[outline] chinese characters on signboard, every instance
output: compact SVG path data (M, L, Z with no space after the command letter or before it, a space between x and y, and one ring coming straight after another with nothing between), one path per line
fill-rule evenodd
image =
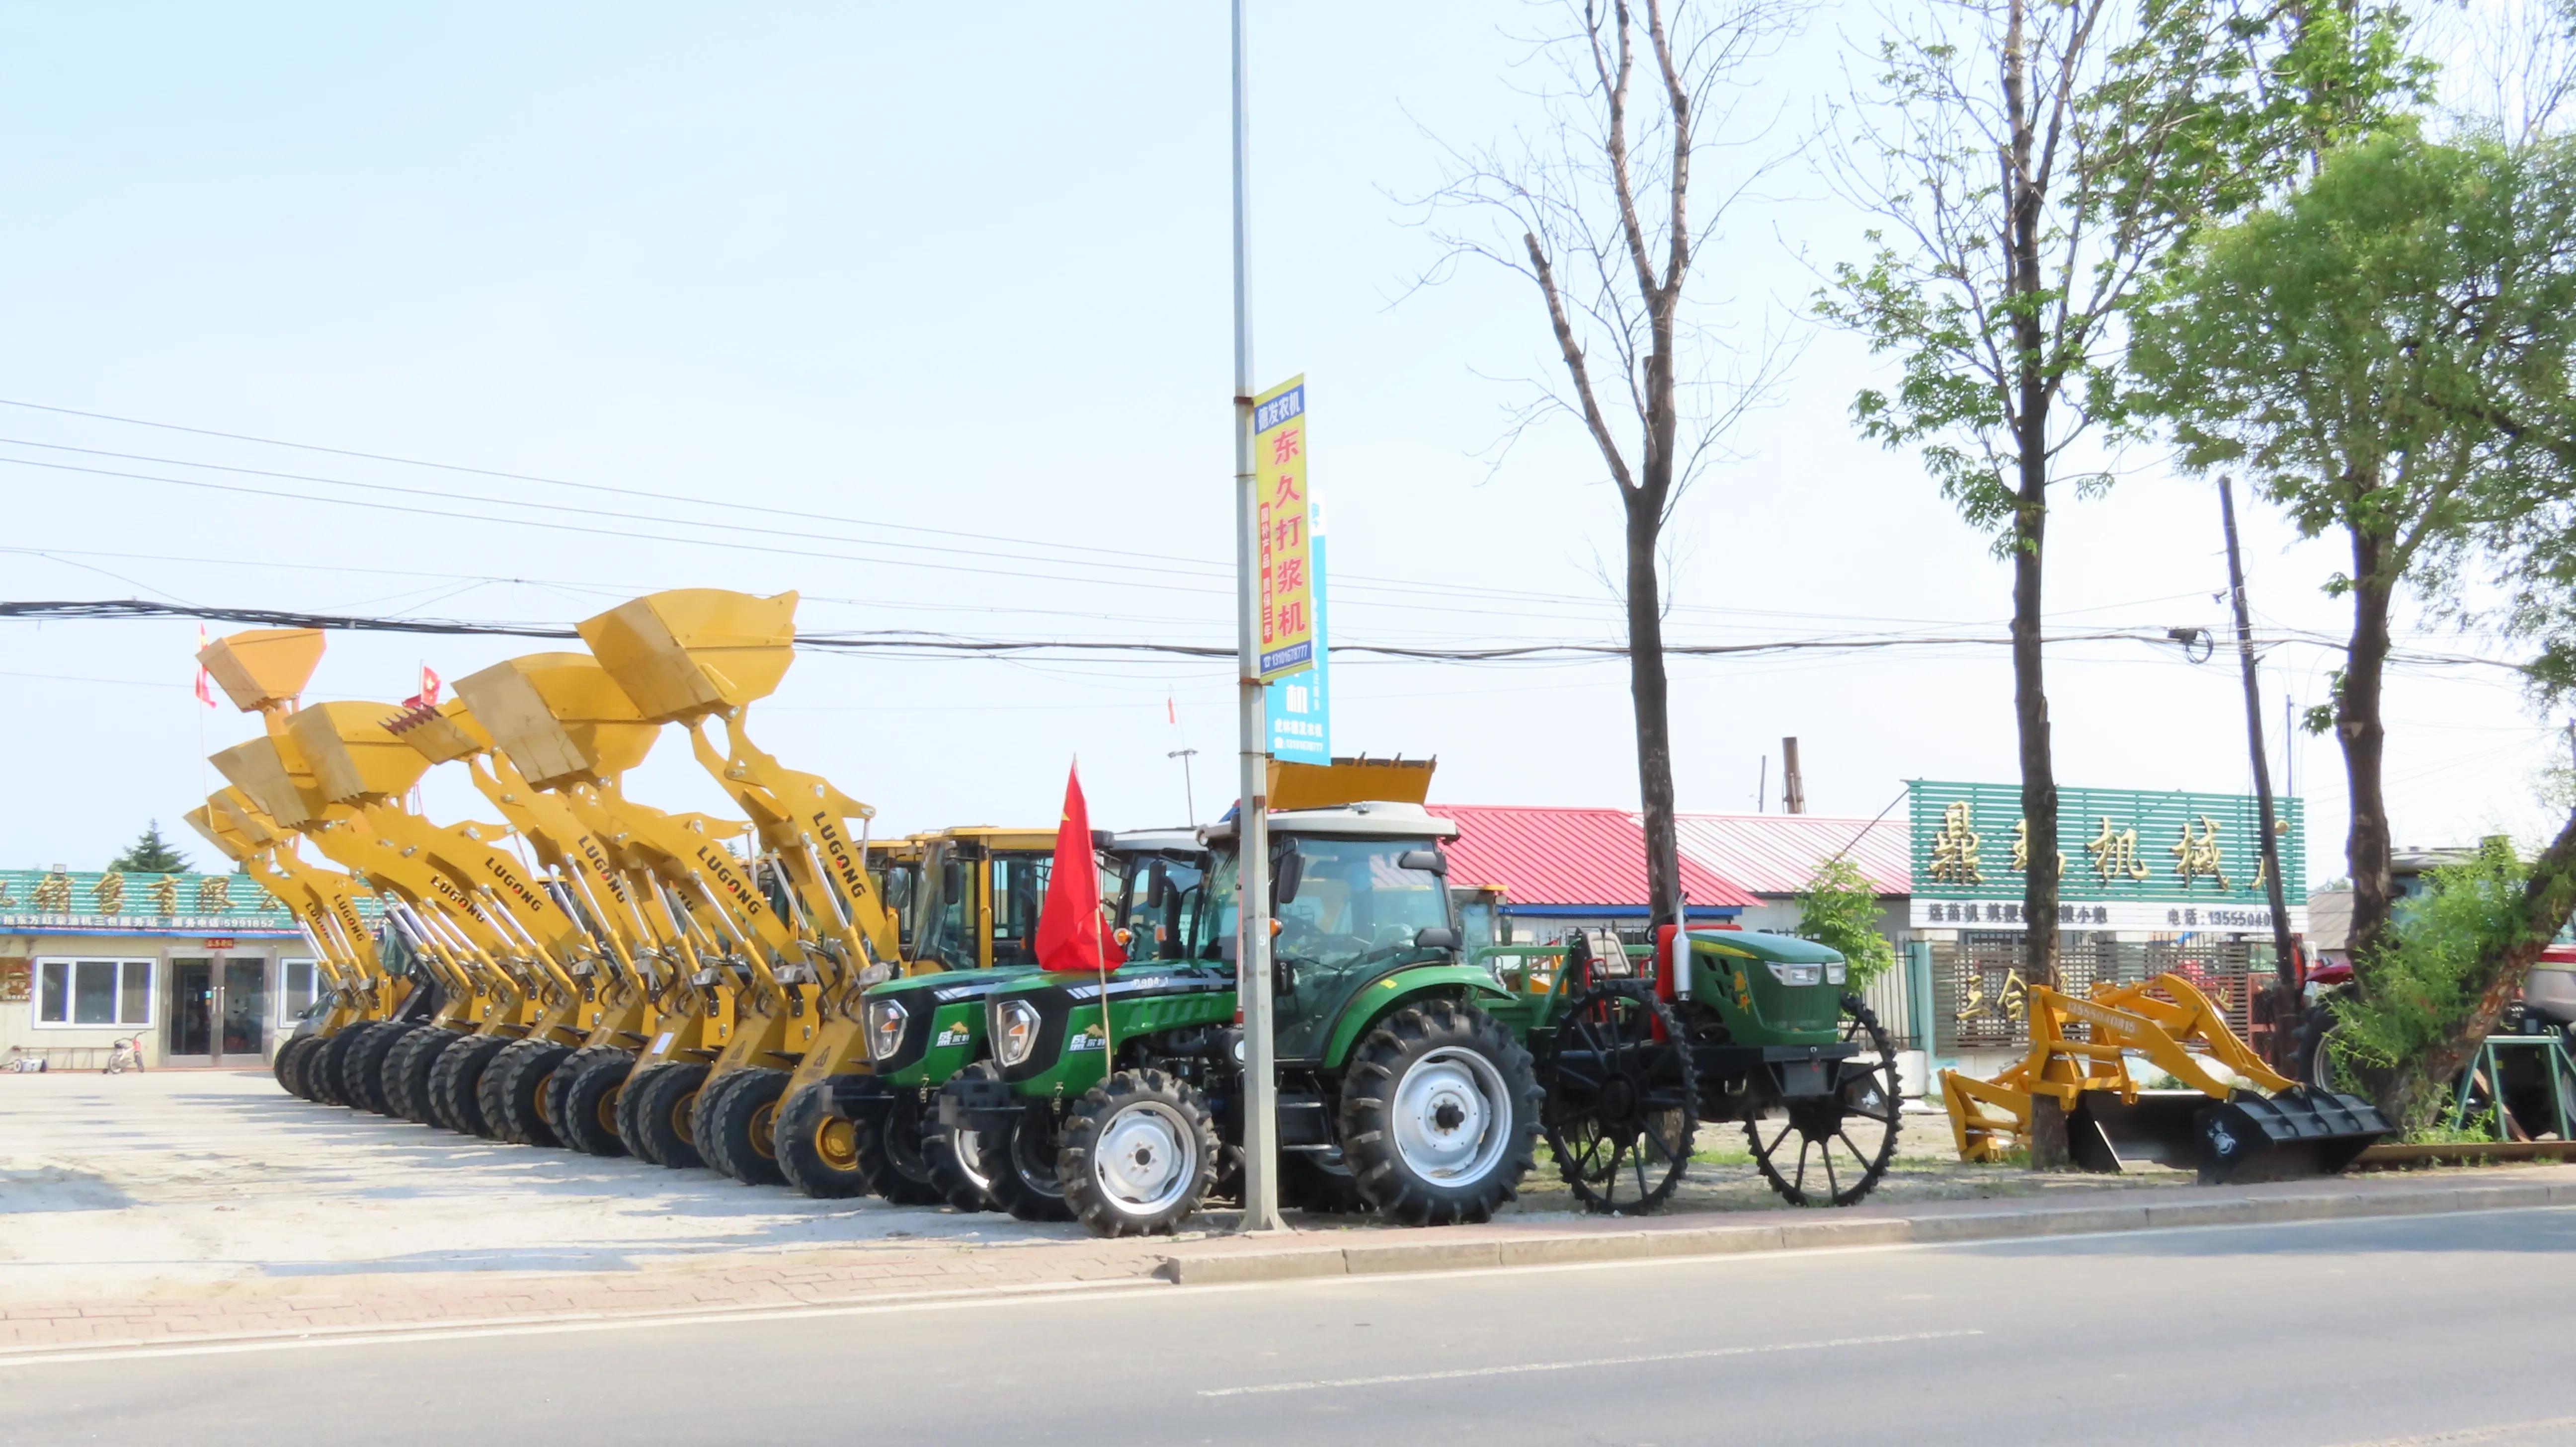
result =
M1313 599L1311 505L1307 490L1307 422L1302 375L1255 399L1253 464L1256 490L1258 668L1263 683L1307 669L1314 664L1317 644Z
M1322 508L1310 498L1311 590L1314 613L1313 665L1310 670L1270 682L1266 688L1267 751L1275 758L1319 765L1331 763L1330 724L1329 591L1328 540Z
M2259 805L2251 796L2141 791L2067 789L2060 794L2060 926L2116 930L2269 932L2272 921L2259 842ZM2020 901L2033 845L2014 786L1911 782L1915 890L1911 909L1914 925L2020 929L2025 922ZM2305 929L2302 806L2298 799L2281 799L2279 844L2293 931Z

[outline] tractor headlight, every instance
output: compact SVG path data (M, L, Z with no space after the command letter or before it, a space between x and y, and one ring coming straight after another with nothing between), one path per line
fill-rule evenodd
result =
M882 1062L893 1058L901 1048L908 1011L902 1003L892 1000L881 1000L868 1003L866 1011L866 1029L871 1059Z
M998 1003L993 1010L992 1030L997 1060L1006 1067L1016 1067L1028 1059L1036 1047L1039 1028L1039 1014L1035 1006L1023 1000L1014 999Z
M1816 963L1790 964L1771 962L1767 966L1778 982L1785 986L1798 987L1811 987L1823 982L1825 966Z
M1824 966L1824 983L1840 986L1847 982L1847 962L1838 960Z

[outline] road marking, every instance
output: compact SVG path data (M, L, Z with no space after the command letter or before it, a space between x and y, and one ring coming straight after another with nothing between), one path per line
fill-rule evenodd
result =
M2344 1444L2340 1447L2447 1447L2451 1444L2485 1443L2544 1429L2576 1429L2576 1415L2492 1426L2454 1429L2419 1435L2380 1439Z
M1545 1362L1351 1378L1319 1380L1201 1390L1196 1394L1204 1399L1453 1380L1608 1367L1765 1355L1787 1352L1976 1337L1985 1335L1981 1329L1956 1330L1867 1336L1794 1343L1782 1343L1566 1361Z

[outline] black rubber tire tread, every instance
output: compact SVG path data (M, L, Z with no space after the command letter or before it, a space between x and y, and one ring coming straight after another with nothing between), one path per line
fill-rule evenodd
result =
M395 1117L385 1089L384 1071L391 1051L421 1027L412 1022L389 1022L352 1047L343 1067L343 1083L353 1105L380 1115Z
M282 1088L294 1097L311 1100L305 1080L303 1064L320 1042L317 1037L305 1036L291 1039L281 1046L272 1063L273 1074Z
M1542 1095L1529 1054L1502 1024L1484 1013L1448 1000L1436 1000L1398 1010L1364 1037L1351 1058L1343 1081L1340 1125L1343 1149L1363 1194L1386 1219L1406 1226L1485 1223L1502 1204L1516 1198L1518 1184L1534 1166ZM1497 1068L1514 1099L1507 1143L1493 1170L1482 1180L1459 1187L1424 1180L1405 1165L1391 1138L1390 1098L1412 1062L1434 1049L1467 1048L1485 1055Z
M1373 1209L1365 1195L1359 1190L1356 1175L1345 1165L1327 1161L1313 1151L1281 1151L1280 1156L1280 1198L1283 1206L1320 1214L1346 1215L1366 1213Z
M1560 1175L1582 1207L1595 1214L1632 1215L1651 1213L1667 1203L1685 1177L1693 1149L1699 1097L1695 1064L1676 1013L1637 982L1608 982L1579 988L1557 1011L1548 1050L1535 1064L1542 1089L1542 1130ZM1601 1080L1593 1080L1559 1055L1572 1041L1609 1055ZM1631 1106L1609 1133L1600 1129L1604 1101ZM1639 1098L1663 1100L1663 1110L1633 1110ZM1586 1161L1608 1167L1597 1175L1584 1169ZM1605 1145L1611 1154L1605 1163L1596 1152Z
M571 1047L534 1037L515 1041L493 1058L478 1084L478 1106L496 1138L508 1143L546 1148L559 1148L560 1140L541 1112L540 1095L548 1078L572 1052Z
M817 1199L848 1199L868 1193L868 1185L853 1161L840 1161L820 1143L822 1135L837 1123L845 1131L849 1124L835 1107L835 1081L829 1079L811 1082L786 1098L775 1113L771 1149L787 1183L807 1197Z
M479 1085L483 1072L494 1057L511 1042L503 1036L471 1035L458 1038L443 1049L430 1075L429 1088L440 1115L449 1128L463 1134L492 1138L492 1125L482 1117L479 1101Z
M967 1213L1000 1210L983 1177L979 1144L972 1135L938 1124L934 1113L925 1120L920 1156L931 1184L948 1206Z
M619 1094L615 1109L615 1118L619 1135L629 1154L648 1164L661 1165L659 1158L652 1153L653 1142L645 1138L639 1115L651 1079L663 1070L670 1068L673 1062L666 1060L642 1065L631 1071Z
M672 1170L704 1166L702 1152L678 1124L684 1113L690 1110L711 1067L701 1062L668 1062L629 1089L634 1101L628 1109L636 1132L626 1136L630 1148L640 1156Z
M635 1063L634 1053L612 1047L600 1047L578 1053L557 1070L552 1080L563 1082L562 1098L554 1117L558 1133L570 1149L605 1158L623 1157L630 1152L616 1125L616 1108Z
M703 1164L721 1176L732 1178L733 1174L726 1151L730 1142L710 1132L711 1118L710 1113L720 1105L724 1097L739 1085L743 1072L736 1069L702 1084L689 1110L689 1131Z
M614 1047L582 1046L574 1049L547 1075L539 1093L542 1118L548 1122L559 1141L569 1147L562 1125L569 1083L573 1074L601 1053Z
M382 1076L388 1104L400 1117L426 1125L436 1124L430 1109L429 1076L443 1050L458 1037L457 1032L439 1026L427 1026L398 1043L387 1059Z
M708 1106L704 1095L694 1127L703 1146L714 1145L717 1149L705 1152L720 1163L722 1173L746 1185L765 1186L786 1184L774 1146L775 1108L790 1078L788 1072L773 1068L738 1070L728 1078L729 1087Z
M1112 1238L1168 1234L1197 1210L1215 1180L1220 1145L1207 1102L1189 1085L1158 1069L1121 1070L1069 1107L1062 1129L1057 1161L1066 1207L1096 1235ZM1100 1137L1119 1113L1157 1103L1174 1111L1193 1129L1195 1162L1188 1185L1169 1205L1147 1214L1129 1211L1101 1188L1094 1162Z
M933 1206L945 1203L945 1197L931 1179L921 1146L936 1112L916 1088L894 1088L885 1106L853 1112L853 1144L858 1170L869 1192L897 1206Z
M1774 1191L1794 1205L1852 1206L1867 1196L1884 1176L1895 1152L1901 1125L1901 1076L1892 1042L1869 1007L1858 994L1846 993L1841 1000L1842 1012L1850 1019L1845 1028L1845 1039L1862 1036L1880 1056L1884 1065L1887 1088L1886 1134L1874 1159L1862 1157L1856 1143L1851 1143L1855 1158L1865 1166L1861 1180L1849 1186L1840 1185L1839 1176L1828 1176L1830 1194L1824 1199L1811 1198L1796 1180L1784 1176L1762 1147L1761 1130L1765 1122L1759 1118L1744 1122L1755 1165Z
M1032 1103L1005 1129L978 1133L979 1163L995 1205L1023 1222L1058 1222L1072 1220L1071 1210L1063 1200L1061 1178L1055 1171L1057 1153L1055 1143L1034 1135L1050 1126L1044 1103ZM999 1068L990 1062L981 1062L964 1072L988 1071L999 1080ZM1039 1157L1047 1168L1042 1177L1038 1171Z
M354 1022L329 1038L316 1054L307 1069L307 1080L319 1102L328 1105L343 1106L349 1103L342 1085L342 1065L350 1049L376 1028L377 1021Z

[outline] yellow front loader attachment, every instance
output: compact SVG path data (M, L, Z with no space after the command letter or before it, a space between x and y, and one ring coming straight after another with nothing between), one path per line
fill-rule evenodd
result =
M2036 1100L2053 1099L2065 1113L2071 1158L2082 1169L2117 1172L2126 1158L2197 1170L2204 1184L2336 1173L2390 1128L2375 1108L2359 1097L2309 1090L2272 1071L2237 1037L2209 997L2183 975L2167 973L2142 982L2097 986L2088 999L2037 986L2028 991L2030 1048L2025 1058L1988 1082L1945 1069L1940 1078L1957 1148L1965 1161L1999 1161L2028 1148ZM2180 1083L2183 1089L2142 1089L2130 1071L2133 1055Z

